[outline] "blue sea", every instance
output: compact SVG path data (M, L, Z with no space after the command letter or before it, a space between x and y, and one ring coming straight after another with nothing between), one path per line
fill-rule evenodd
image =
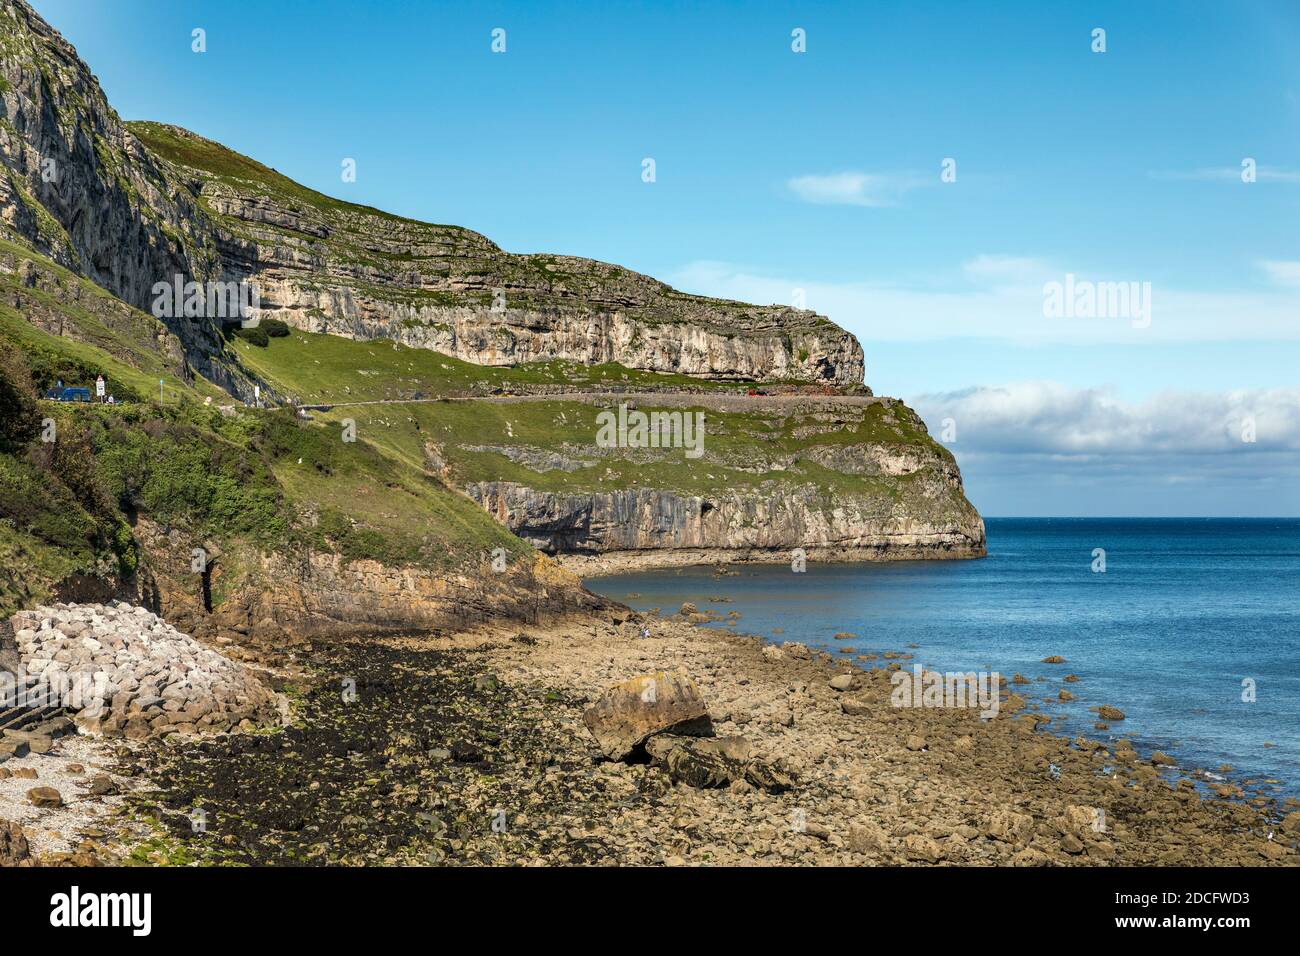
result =
M1140 752L1165 749L1185 767L1233 766L1229 780L1255 779L1252 793L1300 795L1300 519L1151 519L987 518L988 557L980 560L808 565L804 574L784 566L732 566L740 575L716 577L708 566L591 578L589 588L642 610L658 607L669 614L687 600L724 614L733 608L742 614L734 630L828 649L850 644L859 653L908 651L927 668L945 671L985 670L1046 680L1015 689L1031 700L1055 696L1063 686L1076 695L1075 702L1043 704L1044 713L1065 718L1052 728L1060 733L1131 737ZM1098 718L1086 708L1106 704L1119 707L1128 716L1108 733L1092 729ZM1094 549L1104 549L1105 571L1095 571ZM1039 663L1050 654L1066 657L1064 666ZM832 640L842 630L857 634L853 640ZM1079 674L1079 683L1062 684L1066 673ZM733 603L708 603L711 596L731 597Z

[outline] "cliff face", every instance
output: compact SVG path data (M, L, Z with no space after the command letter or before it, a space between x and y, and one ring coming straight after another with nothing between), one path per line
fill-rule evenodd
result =
M0 220L38 252L86 277L138 309L150 312L158 281L250 281L260 293L262 316L280 318L298 328L362 339L387 338L491 366L557 358L589 363L616 361L637 369L730 379L807 381L854 386L863 380L863 355L855 339L821 315L779 306L756 306L683 294L654 279L608 264L569 256L509 254L472 230L410 220L315 193L263 165L177 127L121 121L77 52L22 0L3 0L0 17ZM222 340L219 320L165 317L196 370L244 398L252 390L246 375Z
M346 560L336 553L322 551L272 552L245 549L217 564L207 586L223 595L219 606L206 608L203 588L195 576L183 572L190 550L147 521L136 528L146 562L135 592L179 629L197 636L233 635L252 643L281 643L286 636L298 640L330 639L349 634L395 634L459 629L488 620L534 623L545 618L608 607L607 602L583 589L577 579L541 554L516 563L503 573L494 573L488 564L467 563L462 570L450 572L417 567L396 567L374 560Z
M201 281L219 276L224 269L211 242L211 227L190 193L179 186L116 116L91 72L72 47L20 0L8 0L0 5L0 221L36 251L82 275L134 307L149 311L153 284L180 275ZM212 322L169 319L170 331L179 338L191 365L222 386L237 386L218 329Z
M915 412L893 399L795 396L761 397L659 394L627 399L619 396L534 397L465 406L422 406L410 409L407 422L353 408L333 414L356 415L359 429L379 430L410 458L422 450L427 466L452 487L465 492L503 525L545 553L571 557L623 554L645 565L742 558L782 562L798 547L820 560L976 556L985 552L984 522L964 496L960 473L950 452L931 438ZM698 443L692 451L669 441L662 447L611 446L599 439L601 419L629 406L648 415L699 416Z
M247 497L248 475L208 488L219 464L258 459L277 480L223 513L249 539L279 537L293 549L225 542L247 565L218 608L201 611L248 630L268 620L304 632L395 623L419 628L496 608L525 617L531 602L563 610L577 597L572 580L541 598L535 580L476 587L484 551L528 549L486 518L466 495L521 538L556 555L641 554L666 562L731 554L780 560L797 547L824 557L957 556L983 553L983 523L964 496L956 464L910 409L893 400L867 398L861 348L850 334L813 312L692 296L615 265L575 257L511 254L467 228L414 221L319 194L248 158L178 127L121 121L77 53L21 0L0 0L0 343L27 351L42 382L109 374L134 413L166 378L168 406L221 398L212 383L241 398L300 395L317 409L312 425L177 408L146 410L161 416L148 442L119 434L97 450L121 464L121 494L183 465L187 476L155 490L179 514L189 485L219 497ZM98 529L92 547L21 527L33 490L1 497L0 550L27 548L48 583L92 575L101 560L128 560L126 515L86 512L85 523ZM259 316L286 321L291 337L227 340L219 317L152 316L156 283L248 280L259 294ZM598 438L597 412L636 403L708 418L699 455L676 448L610 446ZM159 565L154 578L182 614L187 586ZM777 396L746 396L740 381L801 383ZM355 418L361 437L342 458L334 426ZM29 464L13 458L25 490L38 488ZM528 401L498 405L483 396L519 391ZM99 441L117 426L105 420L85 439ZM183 456L159 452L164 432ZM65 504L51 498L40 513L58 514ZM390 350L364 344L379 337L394 340ZM433 407L428 396L457 398Z
M576 257L508 254L482 235L462 228L424 223L335 200L305 188L258 163L177 127L133 122L131 128L175 178L183 182L216 225L212 238L227 269L256 280L264 316L282 319L296 328L360 339L387 338L488 366L561 359L589 364L617 361L631 368L723 379L816 381L842 385L860 384L864 359L857 340L822 316L786 307L750 305L683 294L652 278L609 264Z
M647 489L577 495L540 492L513 482L472 484L466 491L504 525L543 551L586 558L629 552L629 563L649 565L692 562L736 558L788 563L793 551L802 548L811 560L848 560L978 556L984 553L985 534L982 520L972 511L950 518L916 516L907 504L881 508L882 502L866 498L829 498L814 487L755 494L728 492L703 498ZM945 494L949 489L924 489Z

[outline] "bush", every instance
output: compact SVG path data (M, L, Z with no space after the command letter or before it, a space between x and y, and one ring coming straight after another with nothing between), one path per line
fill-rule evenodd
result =
M0 451L14 452L20 449L36 437L41 427L41 418L36 402L36 394L28 366L17 352L0 353Z
M93 388L96 375L105 374L105 369L40 342L5 338L1 345L21 351L30 374L30 382L35 394L42 394L62 380L68 386L76 385ZM118 402L139 402L144 399L137 390L125 382L106 375L109 390Z
M260 320L259 327L265 329L269 337L289 337L291 330L287 323L281 320L272 318Z
M258 326L247 328L239 328L234 331L235 336L259 347L266 347L269 343L269 336L265 327L260 322Z

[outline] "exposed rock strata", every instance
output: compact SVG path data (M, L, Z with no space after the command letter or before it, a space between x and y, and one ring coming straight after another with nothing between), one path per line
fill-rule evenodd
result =
M177 127L121 121L77 51L22 0L11 0L0 11L0 35L5 41L0 78L0 220L39 251L95 282L136 308L150 311L154 284L181 276L186 280L253 281L262 301L261 315L283 318L295 327L361 339L388 338L491 366L560 358L589 363L617 361L629 367L699 376L761 380L793 379L850 385L862 382L864 359L856 339L820 315L783 306L756 306L689 295L619 266L570 256L510 254L471 230L410 220L314 193L267 167ZM196 369L241 396L252 390L237 359L222 343L218 320L166 318Z
M616 552L707 552L707 560L719 560L723 552L734 552L750 560L790 561L792 549L803 548L809 557L829 557L838 552L845 557L909 558L927 556L969 557L983 553L985 537L982 519L972 512L953 521L928 521L908 516L906 503L881 513L879 501L848 499L829 501L815 490L775 491L764 497L735 491L702 498L643 488L575 495L538 491L513 482L485 482L469 486L466 492L513 531L545 552L591 556Z
M232 635L259 643L335 638L347 634L407 633L460 627L491 619L534 621L540 616L603 608L609 602L584 590L575 577L541 554L509 566L505 572L493 572L487 560L456 572L410 567L391 567L372 560L348 560L340 555L317 551L274 553L247 551L226 555L208 543L213 562L208 588L223 594L223 600L211 610L205 606L203 584L198 575L184 573L193 542L179 534L170 534L148 521L140 521L135 529L147 555L148 579L142 589L166 618L190 633L206 637Z
M0 221L42 254L83 275L132 306L149 311L153 284L178 274L201 281L220 277L226 269L216 256L209 220L190 192L168 173L121 121L89 69L71 46L22 0L10 0L0 10L0 34L5 42L0 72ZM170 321L170 331L179 338L192 365L222 385L237 386L241 377L233 374L216 325L181 318Z

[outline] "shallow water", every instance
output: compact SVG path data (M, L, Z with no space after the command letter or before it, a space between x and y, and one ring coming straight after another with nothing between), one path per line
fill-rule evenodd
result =
M1054 730L1092 733L1097 717L1086 708L1108 703L1126 712L1127 720L1113 724L1111 733L1131 736L1140 748L1170 749L1182 764L1213 769L1226 762L1234 767L1233 779L1277 777L1283 784L1262 786L1262 792L1300 793L1300 519L1052 519L987 519L989 557L979 560L808 566L797 575L787 566L734 566L740 575L715 577L710 567L677 569L590 579L588 587L642 610L657 607L670 614L686 600L723 614L734 609L743 615L734 629L780 641L798 641L834 652L846 644L863 653L910 651L926 668L944 671L992 670L1046 680L1016 689L1028 699L1044 698L1068 687L1076 701L1044 705L1046 712L1066 718ZM1093 572L1095 548L1105 549L1105 573ZM1254 681L1256 700L1243 700L1246 679ZM1039 663L1049 654L1066 657L1064 666ZM853 640L832 640L841 630L855 633ZM1078 683L1062 684L1067 672L1081 676ZM711 595L731 598L733 603L709 603Z

